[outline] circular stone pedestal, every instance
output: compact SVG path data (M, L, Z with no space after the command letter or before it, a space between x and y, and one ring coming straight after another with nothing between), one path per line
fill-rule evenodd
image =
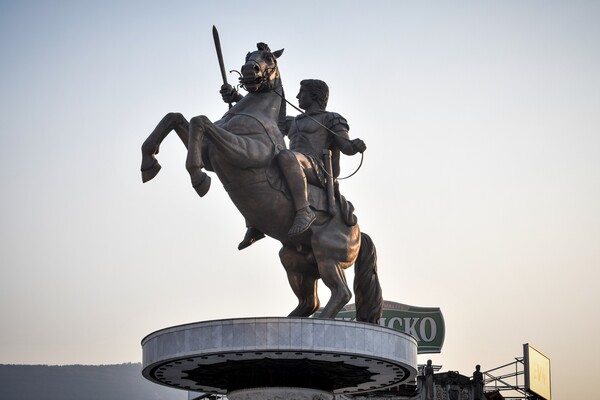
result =
M266 388L273 393L278 390L291 391L310 389L316 390L319 397L334 394L353 394L385 389L402 383L416 376L417 343L414 338L404 333L376 325L357 322L310 318L245 318L202 322L168 328L150 334L142 340L143 358L143 376L156 383L185 390L227 395L230 399L234 400L237 393L255 393ZM326 400L332 397L316 398Z

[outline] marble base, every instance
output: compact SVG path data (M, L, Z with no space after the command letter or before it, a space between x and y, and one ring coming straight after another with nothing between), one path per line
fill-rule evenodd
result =
M311 318L243 318L193 323L164 329L151 334L142 340L143 358L143 375L148 379L159 384L190 391L229 395L238 391L261 387L297 387L335 394L354 394L385 389L413 379L416 375L417 342L414 338L402 332L376 325L358 322Z

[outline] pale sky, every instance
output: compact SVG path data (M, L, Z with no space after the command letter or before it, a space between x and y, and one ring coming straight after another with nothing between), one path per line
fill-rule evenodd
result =
M202 114L216 121L228 109L219 96L220 75L211 35L212 25L218 26L227 69L239 69L246 53L262 40L275 49L286 48L278 63L288 98L294 100L302 78L325 79L331 89L329 107L349 120L351 135L367 142L364 165L356 176L342 183L341 190L355 205L361 228L372 237L377 247L384 297L389 301L442 308L447 329L442 354L418 356L469 376L479 363L484 371L509 362L522 355L522 343L530 343L552 360L553 399L594 398L600 333L600 61L600 1L343 1L251 2L231 1L101 1L0 1L0 135L2 150L0 165L2 223L0 227L0 364L105 364L141 361L140 339L156 330L177 324L221 318L288 315L296 302L278 258L279 243L268 238L241 252L236 249L245 231L244 222L214 175L211 191L203 198L197 197L185 168L185 149L175 134L167 138L158 157L164 169L153 181L142 185L139 169L141 144L166 112L179 111L188 118ZM358 157L345 157L342 174L354 171ZM323 304L329 291L320 290Z

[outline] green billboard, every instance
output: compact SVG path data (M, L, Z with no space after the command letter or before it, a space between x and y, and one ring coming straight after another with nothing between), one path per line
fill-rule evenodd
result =
M384 301L383 313L380 321L380 325L404 332L413 336L417 340L418 346L417 352L420 354L431 353L440 353L443 345L445 333L445 328L443 316L440 308L432 307L419 307L402 304L389 301ZM338 314L336 319L349 320L356 320L355 304L346 305ZM318 317L318 312L314 315Z

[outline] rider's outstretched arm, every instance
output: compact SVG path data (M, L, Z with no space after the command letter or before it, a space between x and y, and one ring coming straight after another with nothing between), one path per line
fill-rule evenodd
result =
M329 114L327 124L329 129L335 132L334 139L336 145L342 153L349 155L353 155L359 152L362 153L366 150L366 144L359 138L351 140L349 136L349 126L346 120L340 115L333 112Z
M339 149L343 153L347 155L353 155L357 153L363 153L366 149L366 144L361 139L357 138L351 140L340 135L335 137L336 144ZM339 134L341 132L335 132Z

